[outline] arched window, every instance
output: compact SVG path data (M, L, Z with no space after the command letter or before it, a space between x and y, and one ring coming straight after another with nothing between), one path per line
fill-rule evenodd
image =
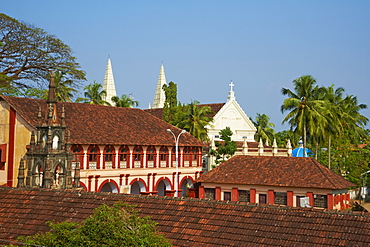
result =
M90 145L89 149L88 150L88 169L100 169L100 151L98 146L96 145Z
M71 150L73 154L72 165L72 169L75 169L76 165L79 165L80 167L80 169L84 169L84 163L83 165L84 158L84 154L82 146L78 145L73 145L71 148Z
M40 187L42 187L43 179L43 170L41 165L39 165L41 164L37 165L33 175L34 181L34 185Z
M113 146L111 145L109 145L105 147L104 152L104 160L103 169L108 169L115 168L115 150Z
M59 138L56 134L53 138L52 147L53 150L57 150L60 149L59 146Z
M129 168L130 165L129 160L129 155L130 151L128 147L126 146L121 146L119 150L119 163L118 168Z
M160 167L169 167L168 158L168 148L164 146L163 145L160 149Z
M148 168L152 168L156 167L156 150L154 146L149 146L147 149L146 153L147 157L147 166Z
M57 165L55 169L53 175L54 173L53 182L53 187L58 188L63 188L64 184L64 180L65 176L63 168L61 165Z
M189 147L185 147L183 153L184 167L189 167L191 158L190 149Z
M143 150L141 146L135 146L133 151L134 163L134 168L143 168Z

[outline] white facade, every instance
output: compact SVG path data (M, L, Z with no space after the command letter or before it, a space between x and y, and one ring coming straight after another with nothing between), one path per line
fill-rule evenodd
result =
M220 140L219 136L219 132L229 126L233 133L232 140L235 141L242 141L245 139L248 141L254 141L254 135L257 130L251 121L243 110L237 102L235 98L233 88L234 85L232 81L229 85L231 88L228 95L228 99L226 104L218 111L214 118L212 125L208 127L208 135L211 140Z

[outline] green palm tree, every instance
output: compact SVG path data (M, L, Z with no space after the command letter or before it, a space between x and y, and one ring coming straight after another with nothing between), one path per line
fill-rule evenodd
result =
M113 96L111 100L114 102L116 107L129 107L127 108L137 107L139 106L139 102L138 101L134 101L132 97L124 94L120 97L116 96Z
M57 71L55 74L55 80L54 78L56 88L55 92L57 101L73 102L72 101L71 99L78 91L75 89L71 87L75 84L74 83L72 80L68 79L66 79L66 72L61 72Z
M181 119L176 126L189 132L193 136L199 140L204 141L209 141L206 126L210 124L214 120L210 116L213 112L209 106L200 107L198 106L199 102L198 101L194 101L184 107L184 114L181 115Z
M283 120L283 123L288 122L294 132L302 136L303 134L303 144L304 150L306 150L308 134L314 135L317 131L316 128L327 125L327 120L325 116L325 101L319 98L322 88L315 86L316 82L313 77L307 75L296 79L293 81L294 87L294 92L289 89L282 88L281 94L289 96L284 101L281 110L284 114L285 111L290 111Z
M78 98L76 101L77 103L79 102L91 104L106 105L110 105L110 103L102 99L106 96L106 92L105 90L101 90L102 86L102 85L96 82L95 82L91 84L90 84L84 88L85 91L84 96L86 97L82 98Z
M269 122L270 118L270 117L265 114L263 114L257 113L255 122L251 119L257 130L254 137L257 142L262 138L262 141L265 143L267 139L269 143L272 143L275 133L275 130L273 129L275 126L273 123Z

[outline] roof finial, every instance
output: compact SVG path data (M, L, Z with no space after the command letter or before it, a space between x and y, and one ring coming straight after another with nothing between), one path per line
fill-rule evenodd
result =
M228 96L227 101L235 101L235 98L233 88L234 84L232 80L231 80L230 84L229 82L230 90Z

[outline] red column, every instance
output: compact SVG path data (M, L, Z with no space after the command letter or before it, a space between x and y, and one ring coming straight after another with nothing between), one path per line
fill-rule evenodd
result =
M250 202L252 203L256 203L256 189L250 189Z
M152 174L153 173L148 173L147 176L147 184L149 188L150 191L150 178ZM154 189L155 188L152 188L152 192Z
M221 200L221 188L220 187L216 187L215 190L215 200Z
M95 175L95 191L97 192L99 187L98 186L98 180L100 176L101 175Z
M307 192L306 195L306 197L309 197L309 203L311 207L314 207L314 201L313 192Z
M119 183L120 186L124 185L123 184L123 176L124 178L125 174L120 174Z
M287 206L289 206L293 207L293 192L291 191L287 191Z
M231 198L232 196L231 200L234 201L238 201L239 199L239 197L238 188L232 188L232 192L231 195L232 193Z
M340 209L343 210L345 209L344 200L344 194L341 194L340 197Z
M328 194L327 197L327 209L332 210L334 207L334 199L333 194Z
M15 140L15 130L16 118L16 114L15 110L11 107L10 106L9 125L9 143L8 156L7 175L7 185L8 187L12 187L13 183L14 169L14 160Z
M348 193L346 194L345 195L346 205L346 209L350 208L350 202L349 204L350 200L350 194Z
M88 191L91 191L91 186L93 175L92 175L88 177Z
M199 198L204 199L205 197L205 193L204 186L199 186Z
M268 202L266 203L271 204L275 204L274 199L275 198L274 194L274 190L268 190Z

